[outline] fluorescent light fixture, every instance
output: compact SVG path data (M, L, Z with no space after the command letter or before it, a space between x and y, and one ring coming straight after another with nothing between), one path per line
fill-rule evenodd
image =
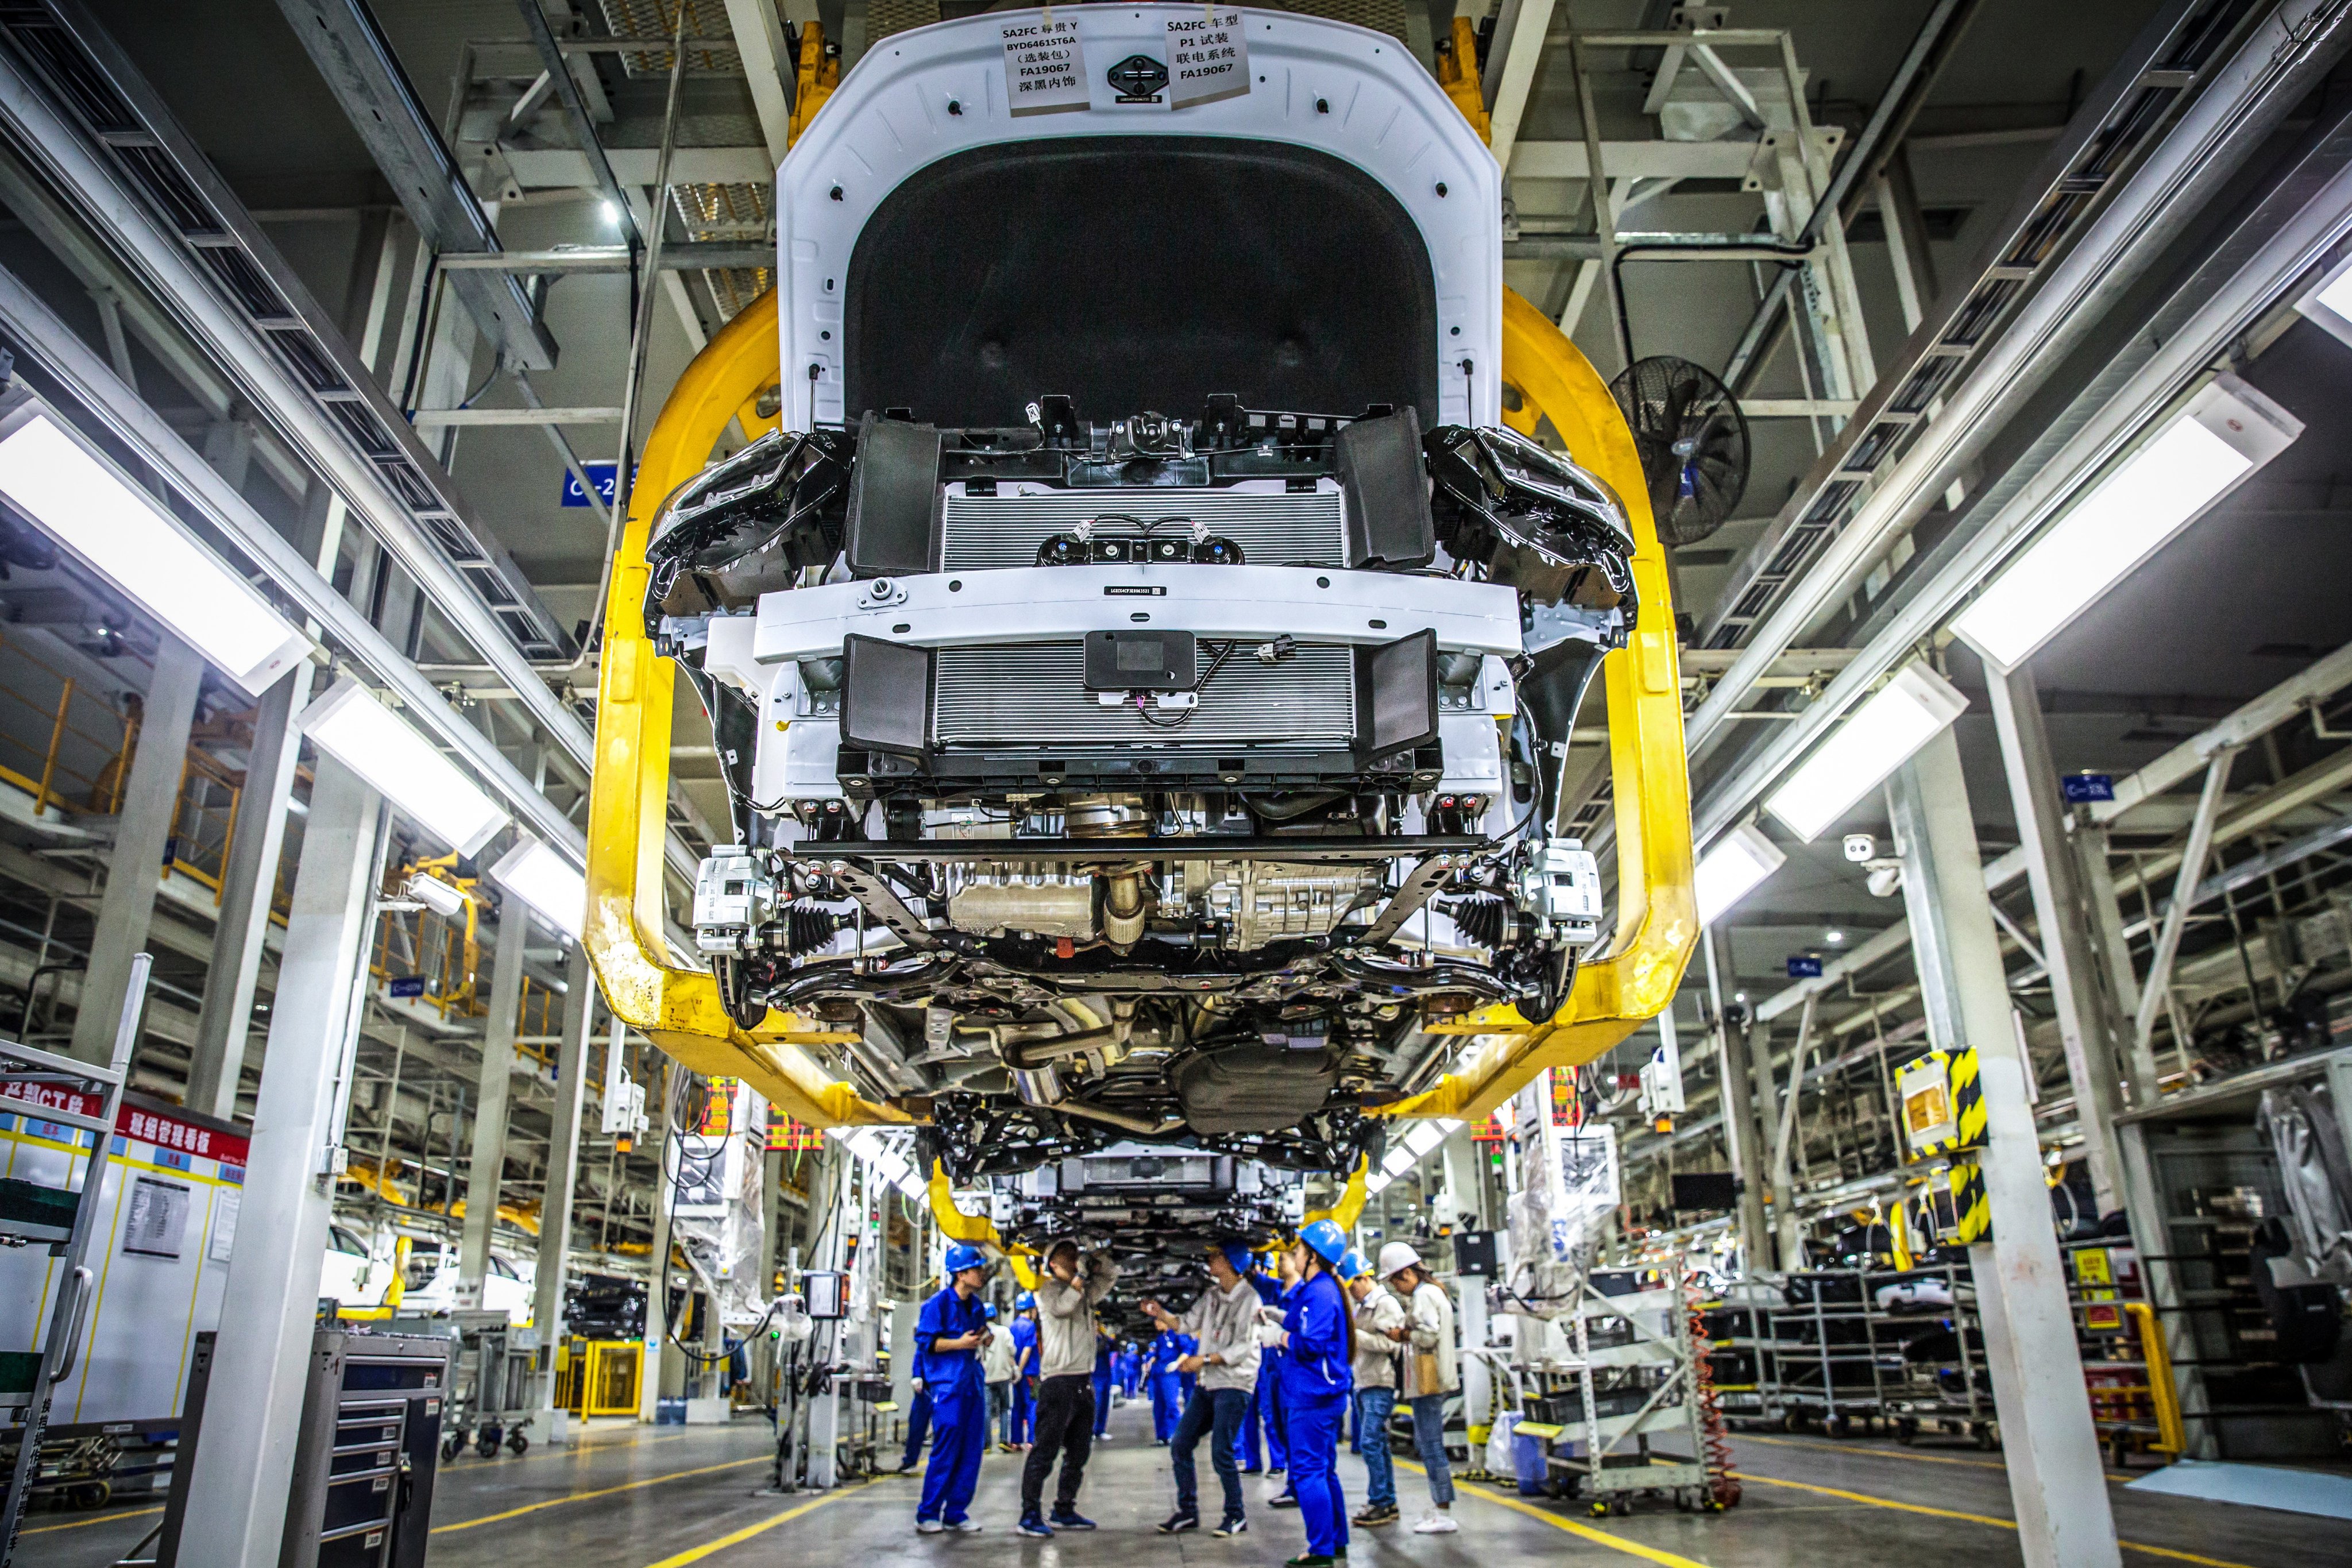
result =
M1700 860L1695 871L1694 885L1698 916L1702 925L1710 925L1773 873L1786 860L1785 853L1751 823L1742 823L1716 841Z
M1874 786L1952 722L1967 706L1966 698L1928 667L1916 662L1898 671L1883 688L1860 703L1832 731L1829 737L1764 800L1765 808L1806 841L1816 838Z
M2318 287L2298 302L2297 310L2314 322L2348 344L2352 344L2352 258L2348 258L2326 277Z
M303 711L299 724L307 738L348 768L423 828L463 856L473 856L510 820L508 813L415 729L386 708L353 678L347 676Z
M2015 668L2236 484L2290 446L2303 431L2302 422L2257 390L2225 374L2204 388L2123 462L2084 491L2062 518L2003 569L1953 621L1951 629L2002 671Z
M1368 1178L1366 1184L1367 1196L1375 1196L1386 1189L1394 1179L1383 1173L1375 1173Z
M1430 1121L1423 1121L1415 1124L1407 1131L1403 1139L1404 1145L1417 1158L1423 1157L1444 1142L1446 1134L1444 1129Z
M195 538L153 498L83 445L36 403L25 403L0 423L0 493L251 696L257 697L311 651L312 641L278 614L261 594Z
M491 878L518 897L548 923L577 942L584 928L585 893L584 874L559 852L537 839L523 838L490 868Z
M1385 1155L1382 1163L1382 1170L1392 1177L1401 1174L1412 1168L1417 1162L1418 1156L1406 1147L1397 1146L1390 1149Z

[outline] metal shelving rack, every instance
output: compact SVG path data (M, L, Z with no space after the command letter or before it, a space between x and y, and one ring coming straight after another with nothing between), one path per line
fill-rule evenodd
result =
M1546 1406L1566 1400L1565 1419L1543 1424L1531 1434L1544 1438L1548 1468L1580 1484L1595 1515L1628 1511L1636 1494L1666 1495L1685 1510L1710 1507L1715 1491L1694 1364L1699 1351L1693 1339L1685 1289L1678 1279L1620 1296L1605 1294L1587 1277L1580 1281L1579 1300L1560 1321L1574 1345L1574 1360L1521 1369L1521 1387L1539 1387ZM1580 1453L1550 1453L1550 1443L1562 1437L1581 1444ZM1675 1451L1653 1452L1653 1439L1666 1438Z
M42 1244L63 1263L62 1279L38 1350L0 1359L0 1405L21 1410L16 1452L0 1519L0 1568L13 1561L23 1514L40 1471L41 1447L55 1386L72 1373L91 1300L92 1273L84 1261L97 1224L100 1196L152 966L150 954L135 955L108 1068L0 1040L0 1085L9 1086L0 1107L90 1135L90 1147L80 1188L49 1188L11 1178L0 1191L0 1245ZM94 1093L103 1103L97 1116L41 1102L43 1089L70 1091L77 1104Z
M1973 1306L1961 1296L1967 1271L1947 1263L1906 1270L1813 1270L1789 1277L1810 1283L1811 1300L1769 1309L1770 1339L1756 1342L1759 1373L1755 1409L1729 1412L1743 1419L1816 1420L1835 1436L1861 1424L1883 1423L1907 1443L1923 1430L1946 1429L1990 1447L1998 1435L1990 1377L1981 1352L1981 1329ZM1877 1307L1877 1291L1907 1279L1943 1279L1952 1303L1938 1314L1897 1313ZM1904 1358L1906 1343L1937 1316L1950 1324L1956 1352L1945 1360L1915 1365ZM1828 1300L1825 1290L1832 1280L1853 1280L1853 1300ZM1850 1375L1859 1366L1867 1376Z

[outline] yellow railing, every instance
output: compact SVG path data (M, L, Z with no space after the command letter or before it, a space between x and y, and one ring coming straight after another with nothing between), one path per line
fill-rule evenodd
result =
M0 707L7 715L0 723L0 778L32 795L36 813L68 802L79 809L110 815L118 810L137 727L136 716L118 710L101 696L78 684L74 677L31 653L21 641L0 637L10 675L0 688Z

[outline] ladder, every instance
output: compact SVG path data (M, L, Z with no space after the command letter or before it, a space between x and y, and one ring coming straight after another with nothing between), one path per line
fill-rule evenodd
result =
M0 1356L0 1408L14 1405L24 1411L17 1449L0 1517L0 1568L14 1560L21 1521L39 1470L40 1448L55 1388L75 1369L92 1295L92 1272L84 1261L97 1221L104 1167L109 1157L152 965L151 954L136 954L107 1068L0 1039L0 1108L91 1134L91 1148L79 1192L12 1179L0 1182L0 1245L43 1244L65 1264L47 1331L37 1352ZM97 1115L78 1109L95 1097L103 1106ZM74 1110L53 1103L70 1097Z

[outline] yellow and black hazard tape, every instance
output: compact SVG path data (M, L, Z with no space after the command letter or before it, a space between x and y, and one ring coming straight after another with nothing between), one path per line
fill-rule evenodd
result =
M1959 1246L1991 1240L1991 1215L1988 1188L1980 1167L1975 1160L1955 1161L1949 1164L1948 1173L1956 1226L1950 1239Z

